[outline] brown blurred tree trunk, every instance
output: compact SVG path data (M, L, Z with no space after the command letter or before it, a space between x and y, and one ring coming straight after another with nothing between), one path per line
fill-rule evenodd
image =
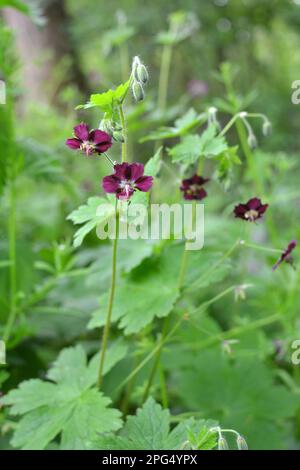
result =
M17 49L21 60L22 86L25 91L24 96L24 101L36 101L59 104L58 96L61 89L70 83L74 84L82 94L88 94L88 84L79 64L78 55L69 32L70 18L66 9L65 0L46 0L43 13L46 23L42 26L37 26L30 18L11 8L4 8L3 16L8 26L14 31ZM62 69L57 68L61 64Z

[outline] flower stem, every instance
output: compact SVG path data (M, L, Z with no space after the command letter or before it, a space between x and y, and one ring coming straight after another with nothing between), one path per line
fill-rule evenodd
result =
M262 246L250 243L243 241L241 241L240 244L245 247L255 249L261 251L267 252L274 253L282 254L284 250L276 249Z
M8 341L11 335L11 332L15 322L17 314L17 283L16 260L16 210L15 187L15 181L14 166L12 162L12 164L9 185L9 206L8 227L9 249L9 261L10 259L9 268L10 290L10 310L7 322L5 328L3 338L4 342Z
M120 390L138 374L143 368L157 353L164 345L166 343L170 340L178 329L185 318L182 315L179 319L169 331L165 337L161 337L160 341L152 350L137 366L127 377L124 381L123 381L117 386L116 391ZM228 288L213 298L205 302L192 312L191 315L199 314L205 312L208 307L212 304L220 299L224 296L233 291L236 286L231 286L233 287Z
M124 141L122 144L122 162L126 162L127 160L127 147L128 143L127 130L126 121L124 113L123 107L121 104L119 107L119 112L123 131L123 137Z
M127 81L129 74L130 71L129 66L129 54L128 47L127 43L124 43L119 46L120 57L122 76L122 81L125 83Z
M168 86L172 53L173 49L171 44L166 44L163 48L161 63L159 80L158 99L158 106L161 112L164 112L166 107L167 102Z
M264 191L263 175L259 172L253 158L253 154L248 143L246 131L242 122L241 119L236 119L236 127L243 151L246 157L247 162L249 170L252 176L254 183L254 187L258 195L260 194L263 195ZM275 225L271 214L270 213L266 219L266 222L271 238L274 243L277 241L277 233Z
M115 163L114 162L106 152L103 153L104 155L112 166L114 166Z
M103 376L103 372L106 352L110 329L114 298L116 282L116 272L117 250L118 239L119 225L119 217L117 209L117 204L118 202L116 198L115 214L116 228L115 237L113 243L112 268L112 272L111 283L107 313L105 326L103 332L102 342L100 354L100 361L98 377L97 385L99 389L101 388Z

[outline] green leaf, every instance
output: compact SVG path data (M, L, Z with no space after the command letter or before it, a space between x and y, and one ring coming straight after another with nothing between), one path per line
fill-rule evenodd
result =
M88 199L87 204L81 206L77 209L72 212L67 218L67 220L71 220L74 224L80 224L84 223L83 227L76 231L74 235L74 247L79 247L82 243L87 234L91 232L95 228L101 225L105 225L111 217L113 217L115 213L114 207L107 199L98 197L92 197Z
M125 99L129 89L130 83L130 80L120 85L114 90L111 89L103 93L95 94L90 95L90 101L85 105L79 105L76 109L82 108L87 109L95 107L99 107L103 112L108 114L108 116L112 116L118 106L122 104Z
M73 403L61 405L57 404L52 407L40 407L29 413L24 416L19 423L12 440L11 443L13 447L22 448L22 450L43 450L61 431L72 414L73 407Z
M140 140L141 143L148 141L157 140L161 140L178 137L185 135L192 130L199 126L207 120L206 113L204 113L199 115L193 108L190 108L185 115L175 121L174 127L163 127L151 133Z
M178 425L171 431L170 418L171 418L169 410L164 409L151 398L149 398L142 408L138 410L135 416L129 416L124 427L119 435L102 436L95 442L95 448L101 449L122 450L179 450L186 441L191 428L199 433L206 424L204 420L196 422L193 418L185 421Z
M175 385L183 404L192 410L197 409L205 410L207 416L214 414L223 428L229 426L243 435L252 449L283 449L286 435L286 429L283 424L293 416L298 405L298 398L282 386L276 384L273 371L255 358L245 358L232 361L218 350L193 353L193 361L186 364L184 369L176 369L177 381Z
M201 157L209 158L218 156L228 148L224 137L216 136L216 130L215 126L211 126L203 132L201 136L196 134L183 137L181 143L168 150L168 152L172 157L173 162L181 162L187 164L193 164Z
M91 443L101 432L110 432L119 429L121 425L120 412L109 407L111 400L92 387L97 379L95 357L88 364L84 349L80 346L63 350L49 371L47 376L52 382L37 380L31 380L21 383L17 389L10 392L0 399L1 405L11 406L10 413L14 415L23 415L18 424L12 440L12 445L24 449L44 449L57 435L62 435L61 447L68 449L90 449ZM108 352L108 357L112 355L106 365L104 373L106 373L125 355L127 350L124 343L118 343L114 350L112 346Z
M168 247L163 251L159 257L147 259L128 275L120 278L116 290L113 310L112 321L119 323L119 327L124 329L125 334L138 333L156 317L161 318L169 314L179 296L178 281L181 260L184 246L181 244ZM188 270L185 283L189 286L195 282L195 289L203 288L212 283L218 282L225 277L230 266L228 263L221 264L213 273L208 274L209 269L220 259L221 254L201 251L190 251L188 259ZM94 328L103 326L105 321L105 315L108 299L107 292L100 297L100 308L95 311L87 327ZM158 291L160 295L156 296Z
M220 154L219 159L219 163L216 174L217 178L224 188L224 190L228 190L230 187L233 174L233 169L235 165L240 165L241 161L237 155L238 145L233 147L228 147L225 151Z
M111 401L109 398L104 397L96 390L88 390L83 394L77 402L67 423L64 427L62 436L61 449L66 450L85 450L93 448L93 442L100 433L111 432L120 428L120 411L108 408Z
M124 328L126 334L136 333L152 322L155 317L161 318L167 316L172 309L179 295L178 284L179 259L175 260L171 264L167 251L159 258L150 260L146 259L142 264L127 277L119 280L118 286L115 296L112 320L119 323L120 328ZM100 309L94 312L91 320L88 325L90 329L102 326L105 321L105 312L108 300L108 295L106 294L100 298ZM160 293L159 297L156 292Z

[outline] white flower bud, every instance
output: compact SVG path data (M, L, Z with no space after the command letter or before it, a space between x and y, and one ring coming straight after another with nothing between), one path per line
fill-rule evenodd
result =
M251 149L253 149L257 147L257 140L254 134L255 133L249 133L247 141L248 141L248 144Z
M264 120L262 128L262 132L264 136L266 136L270 135L270 134L272 130L272 126L271 122L267 119L265 120Z
M229 447L227 442L225 438L221 436L220 436L218 440L218 450L229 450Z
M237 446L239 450L248 450L248 446L244 438L240 435L238 435L236 442L237 442Z
M138 81L134 81L132 85L132 91L135 101L137 101L138 102L143 100L145 96L145 94L142 86Z

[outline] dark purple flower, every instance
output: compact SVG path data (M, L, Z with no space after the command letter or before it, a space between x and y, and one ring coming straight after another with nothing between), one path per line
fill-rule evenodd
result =
M280 258L273 267L273 271L276 270L281 263L284 262L291 263L289 264L293 265L293 259L291 255L292 251L296 248L297 244L297 242L296 240L292 240L288 245L288 246L285 251L284 250Z
M103 188L106 193L115 193L117 198L121 200L128 200L133 194L137 190L144 192L148 192L152 186L153 182L153 178L150 176L144 176L144 165L140 163L123 163L114 165L115 174L104 177L102 184Z
M100 129L89 131L88 124L82 123L74 127L74 138L67 139L66 145L73 150L80 150L84 152L88 157L95 153L100 154L107 151L112 145L112 139L110 135Z
M202 186L210 180L196 174L190 178L183 180L180 189L183 193L184 199L189 200L201 200L205 198L207 196L207 192L205 190Z
M238 204L234 209L234 211L235 217L240 218L247 221L253 222L262 217L262 216L268 208L268 204L262 204L261 200L258 198L252 198L245 204Z

